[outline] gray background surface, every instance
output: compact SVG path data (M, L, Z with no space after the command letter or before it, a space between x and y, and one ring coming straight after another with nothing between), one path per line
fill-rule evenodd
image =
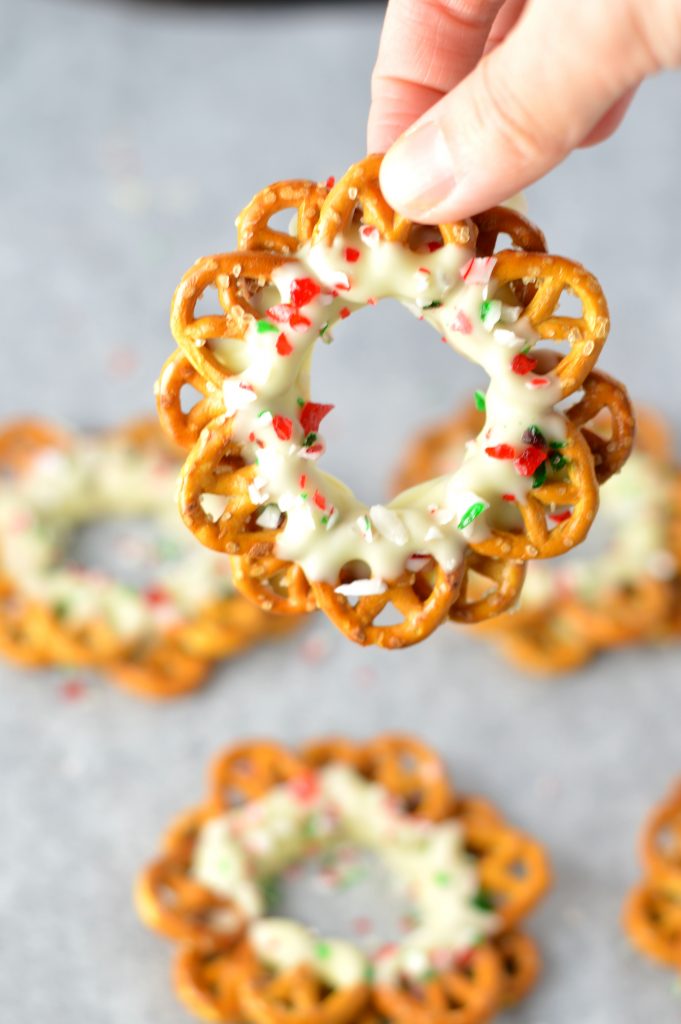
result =
M161 707L139 703L93 677L78 702L64 699L65 673L26 673L0 665L2 836L0 847L0 1017L16 1024L146 1024L187 1020L169 988L170 948L137 924L130 902L131 881L171 816L200 798L208 757L236 737L269 734L292 742L333 730L361 737L386 728L414 730L443 751L461 790L483 792L548 844L555 867L554 891L530 924L547 958L544 979L532 999L507 1019L530 1024L672 1023L681 1009L671 973L643 962L629 950L617 924L621 901L637 874L635 839L644 815L681 769L679 649L615 652L574 677L544 685L506 667L489 648L447 628L418 648L395 654L354 648L318 616L292 638L217 669L212 684L192 699ZM0 279L2 283L0 406L3 416L36 412L81 424L110 424L150 408L151 384L170 347L167 305L180 274L199 255L233 246L233 217L256 189L279 177L336 175L363 153L369 75L378 37L381 5L310 7L273 11L258 4L186 10L155 5L49 0L0 0ZM598 149L580 153L530 193L531 210L555 250L581 260L600 276L613 309L613 331L601 364L624 378L637 399L654 404L680 425L681 258L677 246L681 168L681 78L669 74L645 85L618 137ZM409 432L467 397L480 378L397 308L354 316L316 363L315 395L336 403L329 464L365 495L377 501Z

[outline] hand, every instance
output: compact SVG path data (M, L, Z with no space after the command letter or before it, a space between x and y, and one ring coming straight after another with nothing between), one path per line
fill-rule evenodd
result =
M389 0L373 81L368 131L368 151L388 152L381 169L381 185L386 198L401 214L426 224L458 220L500 202L545 174L577 147L605 140L620 123L638 83L656 71L681 65L681 0Z

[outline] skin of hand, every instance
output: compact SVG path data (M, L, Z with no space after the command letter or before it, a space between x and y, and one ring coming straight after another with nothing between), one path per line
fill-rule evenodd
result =
M456 221L494 205L532 183L564 159L574 148L605 140L619 124L635 90L644 78L664 69L681 66L681 0L389 0L372 82L372 98L368 129L368 151L386 153L381 170L381 186L387 200L399 213L424 224Z

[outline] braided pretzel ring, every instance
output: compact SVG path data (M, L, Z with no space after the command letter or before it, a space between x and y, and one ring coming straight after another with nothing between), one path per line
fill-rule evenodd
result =
M337 593L333 585L323 582L312 582L311 587L318 607L352 641L361 645L375 645L388 649L397 649L417 643L429 636L441 623L448 613L460 590L463 566L456 572L447 572L439 565L430 573L407 573L389 584L381 594L360 597L354 606L345 596ZM376 620L389 604L403 616L402 622L385 626L374 624Z
M352 1024L366 1005L369 993L368 985L357 985L346 989L332 990L324 994L320 979L306 966L302 965L269 978L262 974L243 978L239 985L238 996L242 1013L255 1024Z
M232 556L230 561L234 583L240 593L265 611L285 616L313 612L317 606L314 593L301 568L297 564L270 557Z
M375 1004L389 1019L397 1024L475 1024L488 1020L490 1015L497 1009L502 998L504 981L501 959L491 945L485 945L473 950L471 954L458 969L445 972L421 985L418 989L378 986L375 990Z
M637 886L630 894L624 907L623 920L624 926L632 942L644 954L667 965L681 969L681 893L660 888L653 882Z
M502 960L504 974L502 1004L509 1007L517 1005L535 986L542 967L541 957L536 944L530 937L521 932L512 930L504 933L493 941Z
M181 449L188 450L194 445L201 431L208 423L222 412L221 397L215 388L204 380L181 351L175 351L165 363L155 387L156 405L160 423L167 437ZM181 404L182 392L185 387L190 387L200 392L203 397L195 403L191 409L185 413Z
M561 453L567 461L565 472L566 479L549 482L530 491L523 502L518 506L524 528L523 532L494 528L487 539L471 542L471 547L480 554L496 558L509 558L523 560L554 557L574 547L584 539L593 521L598 505L598 487L593 468L593 462L589 448L581 433L568 422L566 432L566 443ZM546 507L557 506L573 506L570 517L550 528L546 519Z
M475 551L469 551L465 557L465 570L461 589L449 611L449 619L454 622L467 624L478 623L494 618L513 607L519 599L526 572L526 563L507 560L492 559ZM481 590L481 584L483 580L487 583Z
M275 183L258 193L244 209L236 220L238 249L274 251L286 255L296 251L300 245L309 241L322 205L329 189L312 181L302 180L291 180ZM297 213L297 228L295 236L269 228L269 220L274 214L285 209L295 209Z
M249 284L260 286L271 280L272 272L286 263L285 255L263 251L238 251L233 253L205 257L198 260L182 279L174 295L171 310L171 329L180 347L191 364L202 377L217 388L221 388L227 373L208 343L243 338L248 324L257 314L243 294L244 290ZM196 305L209 286L215 286L223 313L195 318Z
M242 942L227 955L219 947L205 948L192 944L179 947L173 970L174 983L178 996L188 1011L203 1020L217 1024L236 1021L240 1014L239 990L245 978L257 971L257 962L247 942Z
M673 881L681 892L681 780L679 780L664 800L657 805L649 818L642 835L642 855L645 868L654 878L656 882Z
M498 254L492 277L501 285L515 286L531 281L536 283L536 292L523 312L543 339L570 342L570 350L559 362L554 372L560 383L562 396L567 397L577 390L593 368L607 337L609 326L609 316L606 301L599 284L593 275L577 264L563 258L545 254L506 251ZM563 292L574 294L582 304L582 315L575 317L554 315Z
M190 877L187 872L187 865L181 862L175 863L167 857L150 864L138 878L135 891L135 903L140 917L147 926L175 941L190 942L199 946L210 944L212 948L229 948L233 946L243 926L243 919L239 910L231 900L219 896ZM227 914L235 919L234 930L226 931L213 927L210 922L217 914L223 918Z
M633 408L625 388L611 377L601 371L593 370L582 383L583 398L568 410L567 415L573 425L580 428L593 456L596 478L599 484L603 484L623 467L629 457L633 446L635 425ZM607 412L609 430L607 435L588 428L588 424L605 411Z

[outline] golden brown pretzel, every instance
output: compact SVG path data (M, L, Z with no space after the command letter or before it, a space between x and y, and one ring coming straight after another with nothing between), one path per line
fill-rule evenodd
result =
M183 353L178 350L168 358L155 385L156 405L160 423L167 437L182 450L189 450L196 441L201 431L208 423L222 412L222 401L218 391L201 377ZM186 413L182 408L182 392L187 387L193 388L203 395Z
M263 249L288 255L310 239L313 227L328 191L329 187L307 180L292 180L275 183L258 193L244 209L236 220L238 249ZM296 235L291 235L271 228L268 223L272 215L286 209L296 210Z
M457 967L442 973L418 987L389 987L377 986L374 997L376 1005L394 1024L477 1024L482 1021L487 1021L499 1006L503 998L504 980L501 958L491 944L486 944L472 951L471 955Z
M273 742L248 741L226 751L213 763L210 802L180 818L168 831L161 855L141 874L136 891L138 910L147 925L181 944L173 975L178 996L192 1013L207 1021L263 1024L408 1024L484 1024L498 1009L521 1000L535 982L540 966L536 946L515 927L548 885L548 868L542 851L533 841L510 828L492 806L478 797L456 797L438 756L420 741L405 735L388 734L360 744L337 736L308 744L298 755ZM483 894L500 918L500 932L418 983L371 981L342 990L326 987L309 967L301 965L279 970L266 967L255 955L240 917L229 902L210 893L193 878L191 868L197 838L204 823L230 809L257 798L282 782L302 781L323 766L343 763L385 787L407 814L461 824L467 849L478 863Z
M661 962L681 969L681 779L678 779L666 797L653 809L643 829L641 840L641 854L645 874L642 882L631 891L624 907L623 922L631 940L641 952Z

